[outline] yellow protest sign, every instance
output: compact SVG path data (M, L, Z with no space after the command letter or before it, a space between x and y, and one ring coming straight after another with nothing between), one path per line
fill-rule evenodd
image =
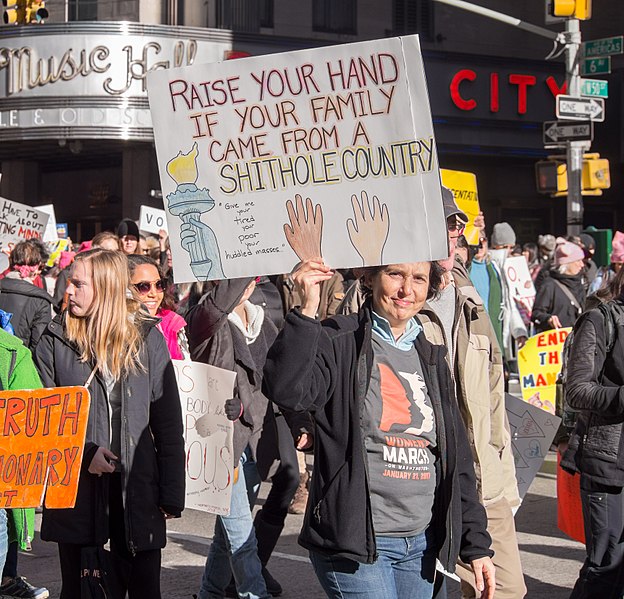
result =
M40 506L47 487L45 502L46 508L73 508L75 503L83 453L90 402L90 396L86 387L60 387L43 389L0 392L0 508L25 508Z
M476 175L472 173L445 169L440 169L442 184L452 192L456 203L459 209L463 211L469 218L464 234L467 240L470 245L478 245L479 239L479 231L474 226L474 222L480 211L477 187Z
M556 380L561 368L561 356L564 342L573 328L563 328L544 332L529 338L524 346L518 353L518 363L523 400L555 415L556 395Z

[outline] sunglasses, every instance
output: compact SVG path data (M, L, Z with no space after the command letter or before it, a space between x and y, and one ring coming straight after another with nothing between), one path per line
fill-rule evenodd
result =
M447 230L450 232L458 231L460 235L462 234L465 229L465 224L461 223L460 223L456 221L456 222L447 223Z
M157 291L155 292L163 293L166 287L165 282L161 280L158 280L154 282L149 282L145 281L133 284L134 288L138 291L139 294L144 295L148 293L153 288Z

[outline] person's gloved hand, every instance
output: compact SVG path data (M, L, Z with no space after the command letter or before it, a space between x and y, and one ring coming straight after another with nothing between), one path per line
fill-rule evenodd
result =
M228 419L232 421L238 420L242 414L242 403L239 397L226 400L225 405L225 413Z

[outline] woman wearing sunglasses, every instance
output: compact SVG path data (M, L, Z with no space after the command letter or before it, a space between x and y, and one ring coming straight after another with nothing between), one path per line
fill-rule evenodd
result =
M167 289L165 280L156 262L148 256L135 254L128 256L130 274L131 288L135 296L146 308L151 316L158 317L160 321L157 326L164 336L172 359L184 359L183 348L186 352L187 343L184 328L187 322L174 311L174 301Z

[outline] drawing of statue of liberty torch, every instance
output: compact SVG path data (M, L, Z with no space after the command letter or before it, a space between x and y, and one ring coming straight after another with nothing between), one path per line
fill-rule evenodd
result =
M201 214L214 209L215 203L207 188L199 189L196 185L198 174L196 161L199 153L195 142L190 152L184 155L180 150L177 156L169 161L166 166L168 174L177 184L176 191L167 195L169 212L173 215L178 216L183 220L180 231L180 238L182 247L189 252L191 260L190 266L196 278L201 281L225 278L222 268L220 253L216 235L212 229L201 221Z

